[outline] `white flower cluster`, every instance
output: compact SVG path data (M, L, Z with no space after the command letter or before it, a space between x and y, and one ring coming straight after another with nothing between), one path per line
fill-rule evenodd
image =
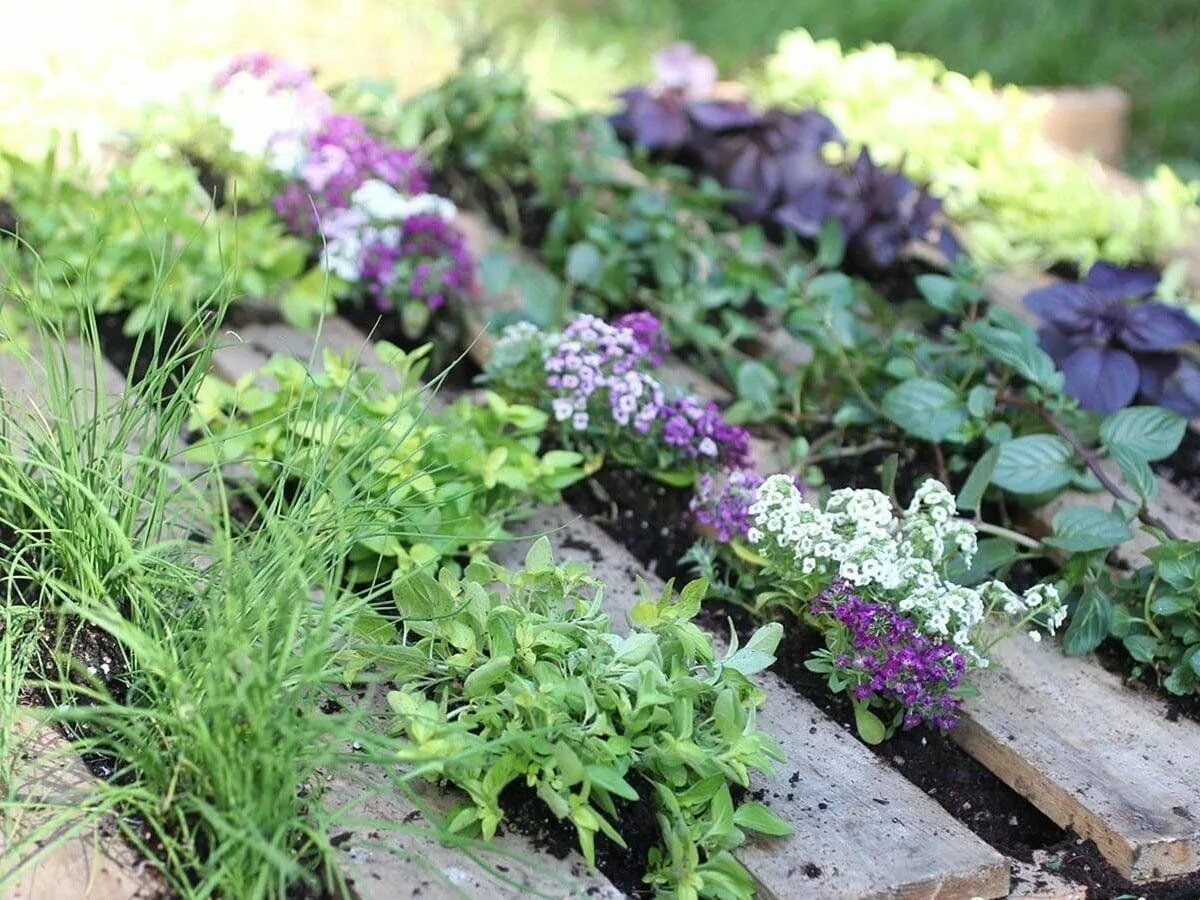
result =
M449 199L432 194L406 195L380 180L369 179L353 191L347 208L333 210L325 215L321 225L326 240L320 259L322 267L343 280L356 283L361 277L361 262L365 248L377 244L396 247L401 239L401 223L416 215L434 214L447 222L452 222L457 214L457 206Z
M233 151L257 158L266 158L271 167L286 174L294 174L306 152L304 140L330 111L331 103L318 102L320 98L313 91L279 90L268 82L247 72L238 72L212 97L213 111L218 119L231 133L230 146Z
M888 497L876 490L842 489L833 492L823 510L807 502L787 475L773 475L762 484L750 509L749 541L785 574L794 573L818 591L834 579L844 580L864 596L877 601L886 600L930 636L948 638L976 665L987 664L974 645L974 633L989 611L998 610L1018 620L1040 610L1048 613L1051 629L1060 624L1066 613L1052 585L1038 585L1020 596L996 580L975 589L951 583L945 576L946 563L957 554L969 565L977 549L975 529L969 522L956 518L954 497L945 486L933 479L923 482L907 509L897 518Z

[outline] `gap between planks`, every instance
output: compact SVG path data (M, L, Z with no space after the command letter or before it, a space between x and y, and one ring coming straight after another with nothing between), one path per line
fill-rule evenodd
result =
M1103 670L1094 660L1068 658L1052 643L1034 644L1022 635L995 647L996 669L977 678L981 696L967 703L962 725L951 733L964 749L1059 825L1093 840L1124 877L1139 882L1200 871L1200 816L1178 804L1200 795L1200 726L1188 720L1168 724L1163 702L1123 687L1120 678ZM1151 508L1187 536L1200 539L1200 507L1175 487L1160 479L1160 493ZM512 246L477 216L464 216L464 228L473 253L482 254L501 247L523 265L540 265L530 252ZM697 373L677 364L669 376L712 399L728 399L727 393ZM751 449L762 471L777 471L787 452L784 446L757 440ZM493 313L520 308L521 298L515 292L506 297L482 297L490 306L474 319L475 330ZM1070 494L1037 513L1044 529L1062 503L1103 503L1099 495ZM1136 563L1149 538L1143 534L1126 549L1125 561ZM766 344L777 348L799 343L777 330ZM1003 284L1010 298L1016 296L1018 281L1008 276L988 284ZM474 354L482 363L491 345L487 339L476 341ZM1186 817L1172 811L1185 808Z

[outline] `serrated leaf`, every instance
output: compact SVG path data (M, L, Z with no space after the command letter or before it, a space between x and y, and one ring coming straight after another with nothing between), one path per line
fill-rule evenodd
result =
M992 483L1005 490L1018 494L1038 494L1060 489L1071 483L1076 472L1073 462L1073 450L1067 442L1054 435L1028 435L1007 441L999 445L999 457L992 475Z
M925 378L913 378L893 387L884 394L880 404L881 410L886 417L915 437L935 443L943 442L962 426L969 419L969 413L957 394L951 389L940 382Z
M1177 450L1186 430L1186 420L1174 411L1159 406L1136 406L1122 409L1105 418L1100 427L1101 440L1111 453L1122 452L1133 458L1148 462L1164 459Z
M1045 544L1074 553L1082 553L1115 547L1132 538L1133 534L1127 523L1114 513L1094 506L1081 505L1064 508L1055 515L1052 523L1053 535L1044 539Z
M993 475L1000 457L1000 448L993 445L979 459L961 488L956 499L957 508L966 511L978 511L987 487L991 484Z
M1069 655L1082 655L1095 649L1108 634L1111 615L1112 604L1107 596L1093 586L1088 586L1084 591L1072 614L1070 623L1063 637L1063 649Z

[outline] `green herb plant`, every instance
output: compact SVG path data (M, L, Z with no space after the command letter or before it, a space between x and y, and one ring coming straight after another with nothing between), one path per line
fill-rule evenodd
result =
M200 386L192 426L207 429L208 437L190 452L196 460L249 463L261 488L284 484L297 491L320 490L319 506L332 511L341 507L344 497L363 490L373 499L374 528L361 531L350 552L350 577L357 582L416 566L439 566L478 556L489 544L509 537L505 527L529 513L535 505L556 502L562 489L582 477L580 454L560 450L538 451L549 416L533 407L509 403L489 392L481 402L465 397L436 409L434 395L418 382L428 360L429 344L408 354L382 341L374 347L391 372L376 372L354 365L350 354L324 353L320 373L288 355L275 355L261 371L249 373L233 385L211 376ZM313 486L313 473L333 466L340 475Z
M661 842L648 850L646 882L664 897L752 897L754 881L730 853L749 831L781 836L789 827L758 802L735 804L731 786L747 787L750 770L769 771L782 752L756 725L756 712L765 696L747 677L771 665L782 631L776 623L758 630L745 645L718 657L707 634L690 621L698 613L707 584L693 581L676 596L669 584L661 596L646 596L630 610L631 632L618 636L603 609L603 587L578 564L556 566L546 538L533 544L521 570L513 572L485 562L472 563L461 582L444 569L437 579L426 571L394 578L394 592L408 658L395 671L403 687L388 696L398 727L409 743L400 758L465 790L469 799L450 819L450 830L490 838L504 819L505 789L524 783L556 817L573 824L586 860L594 865L598 834L625 848L620 828L621 808L627 803L651 803L661 830Z

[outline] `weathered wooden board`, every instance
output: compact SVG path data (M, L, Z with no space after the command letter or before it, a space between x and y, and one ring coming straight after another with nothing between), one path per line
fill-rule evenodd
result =
M116 827L111 818L96 811L93 800L95 779L59 732L38 719L35 711L18 711L13 743L13 757L5 764L12 767L11 782L3 784L3 827L0 831L0 893L12 900L54 900L58 898L94 898L98 900L129 900L156 897L163 886L159 877L145 866L136 852L116 835Z
M966 703L962 724L951 734L962 746L1057 823L1095 841L1107 859L1126 877L1139 882L1196 872L1200 866L1200 726L1188 720L1168 721L1163 703L1131 691L1089 659L1065 657L1059 649L1018 637L1004 643L993 655L1000 668L977 676L980 695Z
M442 845L419 829L430 825L410 798L393 788L383 774L363 765L354 773L340 773L325 785L325 808L351 807L354 817L376 822L378 827L365 829L366 840L351 841L343 854L344 872L355 879L355 888L366 900L408 897L437 898L454 896L519 898L528 896L617 898L623 895L602 876L590 869L576 851L559 860L537 849L530 840L515 834L499 835L487 853ZM233 381L259 368L274 353L289 353L303 360L319 363L321 349L351 353L361 365L384 374L390 371L375 352L370 340L342 319L329 319L320 335L299 331L283 325L249 325L240 330L235 341L226 341L213 355L213 369L223 378ZM425 808L444 814L457 798L423 784L413 784ZM388 829L387 822L405 827Z
M779 768L777 779L756 778L751 788L765 790L765 801L795 828L791 837L748 844L735 854L759 882L762 896L780 898L966 898L1007 896L1009 880L1009 862L873 754L855 738L771 672L758 679L768 696L758 723L783 745L788 758ZM636 579L641 578L653 592L663 585L599 529L564 506L546 508L521 527L524 534L548 534L559 559L587 562L605 586L605 607L617 627L624 631L626 614L639 597ZM493 554L503 564L520 565L528 542L516 542L496 548Z

